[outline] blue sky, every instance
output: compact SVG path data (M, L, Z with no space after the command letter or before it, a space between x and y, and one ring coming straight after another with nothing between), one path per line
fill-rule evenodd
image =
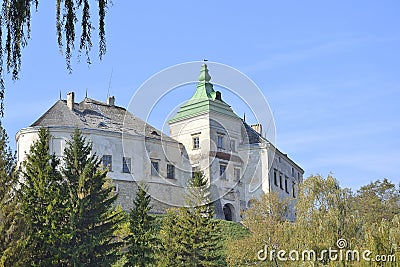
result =
M229 65L241 71L256 83L266 97L274 116L276 128L276 145L304 168L306 176L319 173L325 176L331 171L343 186L357 188L376 179L387 178L396 183L400 183L400 121L400 19L398 15L400 1L254 1L250 2L216 1L129 1L115 0L109 10L106 23L108 52L102 62L96 58L97 48L93 49L91 66L73 61L73 74L68 74L63 56L59 54L55 32L55 4L41 1L38 12L33 14L32 29L32 38L24 51L20 80L16 82L7 81L7 88L5 100L6 112L2 121L15 148L14 136L18 130L31 124L45 112L59 97L60 89L64 98L67 92L75 90L77 102L83 99L87 88L91 98L105 101L112 72L110 94L115 95L117 105L128 106L130 98L141 84L154 74L170 66L185 62L207 59ZM230 103L240 116L244 111ZM167 103L174 107L180 103Z

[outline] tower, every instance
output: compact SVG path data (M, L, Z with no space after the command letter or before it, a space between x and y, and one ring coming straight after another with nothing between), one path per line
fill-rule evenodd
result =
M239 156L239 144L243 143L242 137L243 127L243 122L233 111L229 105L223 101L221 92L214 90L210 75L206 64L203 63L194 95L182 106L173 118L169 120L170 132L170 137L182 143L186 148L193 171L199 170L203 172L210 185L211 191L211 200L215 202L216 217L235 221L239 220L240 202L241 195L240 180L244 163Z

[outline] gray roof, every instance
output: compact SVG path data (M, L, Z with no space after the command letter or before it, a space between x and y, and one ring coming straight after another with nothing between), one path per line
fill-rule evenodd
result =
M283 156L289 161L296 166L304 173L304 170L296 163L291 159L289 158L287 154L281 151L273 144L267 139L265 138L244 121L242 120L243 125L244 129L242 127L242 135L244 134L243 138L247 144L251 144L268 143L272 148L276 152Z
M110 131L122 133L123 129L125 133L144 136L147 138L157 139L167 141L178 142L163 133L131 113L122 107L116 106L111 106L105 103L95 100L86 97L82 102L73 104L75 109L71 110L68 108L66 100L59 100L46 112L36 121L30 126L32 127L69 126L81 128L85 128Z
M256 131L249 125L244 121L242 120L243 125L244 129L242 127L242 136L246 143L250 144L254 144L266 142L269 142L265 139Z

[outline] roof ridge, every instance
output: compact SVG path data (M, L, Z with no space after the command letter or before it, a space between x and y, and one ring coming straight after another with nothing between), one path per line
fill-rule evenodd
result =
M180 143L168 135L132 113L124 108L107 104L93 99L86 98L79 103L76 103L73 110L69 109L65 100L58 100L37 120L29 127L39 126L37 127L61 127L70 126L74 127L110 131L117 133L121 133L126 128L130 133L142 135L147 138L156 139L162 139L173 142Z
M104 102L94 99L87 97L86 97L79 103L78 103L79 105L82 104L88 103L95 104L103 106L117 108L121 109L126 110L126 108L120 106L114 105L112 106L108 104L105 102Z

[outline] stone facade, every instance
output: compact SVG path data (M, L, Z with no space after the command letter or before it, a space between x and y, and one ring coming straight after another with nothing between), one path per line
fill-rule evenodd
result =
M293 203L297 196L297 187L302 181L304 171L285 154L276 149L270 142L261 135L262 126L258 124L250 126L235 114L228 104L223 101L220 92L214 91L206 65L203 64L196 90L192 98L187 101L170 121L170 137L130 113L124 108L116 106L114 97L110 97L105 103L87 98L75 104L74 93L69 93L66 100L59 100L32 125L19 131L16 137L19 163L23 161L31 145L37 138L37 132L40 127L48 127L52 136L50 151L61 158L66 144L75 128L79 128L88 141L92 143L94 153L103 158L103 163L109 167L109 175L119 195L117 202L126 210L130 209L137 190L137 181L145 180L152 198L153 212L162 214L168 207L184 205L186 185L193 171L201 170L209 181L212 200L215 204L216 217L236 221L241 221L241 212L251 206L253 200L268 192L275 191L283 198L289 198ZM288 214L289 219L294 219L295 215L293 209Z
M268 192L274 191L278 193L281 198L289 198L293 204L296 197L298 184L302 181L304 171L284 154L277 149L266 139L262 135L262 124L257 124L250 126L235 114L229 105L223 101L221 93L214 90L206 63L201 70L197 87L193 97L186 102L169 122L171 137L175 139L184 145L188 154L191 166L202 170L210 182L216 209L216 217L240 221L240 215L242 211L248 208L253 200ZM275 172L283 177L282 183L275 183L274 176ZM289 211L288 217L293 220L295 216L293 209Z

